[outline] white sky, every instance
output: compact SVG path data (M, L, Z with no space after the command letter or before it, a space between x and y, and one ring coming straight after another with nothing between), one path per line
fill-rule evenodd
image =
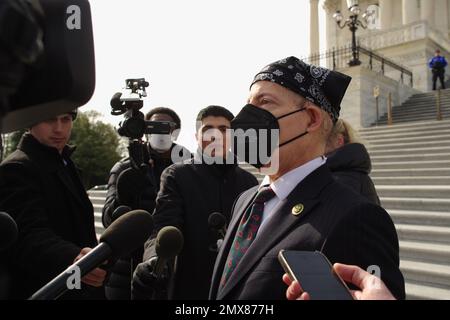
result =
M196 147L194 136L195 117L200 109L211 104L224 106L236 115L246 103L249 86L254 75L267 64L288 56L305 57L309 52L309 0L106 0L91 0L96 58L96 90L90 102L80 110L85 111L93 109L104 115L104 121L117 125L122 120L123 116L111 116L109 101L113 94L123 89L126 78L145 77L150 83L142 112L146 112L156 106L170 107L178 113L182 121L182 129L178 142L192 150Z

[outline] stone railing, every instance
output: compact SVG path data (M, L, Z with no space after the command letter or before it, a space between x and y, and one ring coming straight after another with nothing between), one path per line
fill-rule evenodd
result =
M428 37L443 47L446 51L450 52L450 43L448 38L441 32L431 27L426 20L413 23L385 31L375 31L369 32L360 37L359 41L362 46L376 50L405 43L423 39Z

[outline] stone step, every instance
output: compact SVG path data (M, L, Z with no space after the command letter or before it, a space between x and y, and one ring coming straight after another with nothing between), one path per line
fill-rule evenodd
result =
M431 226L450 226L450 210L446 212L432 211L400 210L402 209L386 209L391 217L395 224L401 224L420 225L422 226L426 225Z
M388 211L392 209L404 210L427 211L431 211L450 212L450 199L441 199L419 198L395 197L380 197L382 207Z
M425 242L445 244L450 244L450 227L438 226L425 226L405 224L396 224L397 233L400 240L404 240Z
M392 111L393 118L400 116L421 116L433 114L431 115L437 115L437 105L433 104L425 104L419 105L417 104L396 109ZM448 113L450 110L450 104L441 104L441 113ZM383 114L380 118L387 118L387 114Z
M421 108L425 110L429 108L430 107L436 107L437 101L436 97L432 99L426 99L411 101L406 101L403 105L399 106L394 106L391 111L406 110L417 108ZM446 108L450 105L450 101L449 97L444 97L446 98L441 99L441 108Z
M375 150L367 149L372 159L379 156L398 156L402 155L425 154L450 154L450 144L449 146L439 147L433 147L411 148L398 149L388 150Z
M446 124L450 124L450 120L444 120L440 121L432 120L428 120L424 121L415 121L415 122L399 124L394 126L390 126L386 125L376 127L360 128L359 133L363 135L366 134L373 134L381 132L402 131L412 129L421 129L425 127L441 126L445 126Z
M101 205L103 208L103 206L105 202L105 197L91 196L88 198L90 199L92 204Z
M384 133L380 133L376 135L366 136L360 136L365 140L369 141L376 140L374 141L385 139L390 139L411 138L416 137L435 136L445 134L450 134L450 127L448 128L444 128L425 130L411 130L408 132L396 132Z
M102 210L104 206L103 204L93 204L94 212L95 214L95 212L99 212L101 215Z
M450 153L418 153L420 154L399 155L371 156L372 163L374 164L386 162L391 162L412 161L410 160L419 161L431 161L450 160Z
M107 193L107 190L89 190L88 193L89 197L101 197L105 198Z
M425 285L413 282L405 282L405 286L407 298L409 300L450 300L450 289L446 289L429 285Z
M429 92L419 93L414 95L409 98L411 99L417 99L433 97L437 95L437 91L431 91ZM441 96L448 96L450 93L449 89L441 89Z
M441 134L430 135L424 136L412 137L394 138L370 139L368 142L370 146L381 145L387 145L391 143L406 143L410 142L415 143L420 143L418 142L424 143L442 141L449 141L450 139L450 133L443 133Z
M438 98L438 97L437 93L433 95L421 97L412 97L399 106L397 105L392 108L401 108L401 107L406 105L423 104L430 103L435 104ZM449 103L450 99L450 96L447 94L441 94L440 98L442 103Z
M374 170L381 169L406 169L410 168L415 169L421 169L425 168L429 169L434 168L450 168L450 160L437 160L433 161L401 161L385 162L373 163L372 167Z
M423 115L419 116L405 116L393 118L393 125L403 123L407 123L416 121L433 120L437 120L437 116L435 112L434 114ZM379 122L377 123L380 125L387 125L387 118L381 118ZM446 112L441 113L443 119L449 119L450 117L450 113Z
M430 185L425 186L411 185L376 185L376 189L379 197L393 197L416 198L444 199L450 200L450 186L446 185L442 186Z
M423 105L436 104L438 97L439 96L435 95L434 96L419 98L408 100L402 105L400 106L395 106L392 108L400 108L408 106L417 105ZM450 97L447 95L441 95L441 103L444 104L449 104L450 102Z
M429 263L433 263L446 264L450 261L450 245L446 244L441 244L429 243L417 241L404 241L399 241L400 249L400 254L401 260L410 260L421 261Z
M100 222L96 221L95 224L95 231L97 235L97 237L103 233L104 229L103 224Z
M95 211L94 214L94 220L97 221L98 221L102 222L102 212L100 211Z
M385 129L377 131L362 132L358 132L358 134L362 139L367 140L378 137L388 137L396 135L416 133L420 133L425 134L432 132L440 132L441 130L445 130L449 128L450 124L446 122L441 124L437 121L435 121L434 124L429 124L421 126L412 127L404 128L396 128L396 126L388 127ZM372 127L375 129L378 127Z
M383 185L385 186L396 185L400 186L405 185L429 185L450 186L450 176L435 176L413 177L407 176L409 177L404 177L398 176L400 177L371 177L375 185Z
M450 141L445 140L441 141L440 139L435 141L419 142L416 141L412 142L405 142L401 143L397 142L393 142L382 144L374 145L369 141L367 145L369 152L376 151L381 151L390 150L395 151L400 149L401 150L407 148L422 148L426 146L438 148L439 147L450 147Z
M417 261L401 260L400 267L406 281L412 281L417 282L423 284L432 285L447 288L445 289L450 290L450 266L447 264L436 264Z
M371 177L414 177L437 176L450 176L450 168L446 167L441 167L439 168L423 168L419 170L415 168L395 169L374 169L371 173Z

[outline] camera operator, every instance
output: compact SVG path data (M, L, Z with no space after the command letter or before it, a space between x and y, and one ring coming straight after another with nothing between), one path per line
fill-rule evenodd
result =
M148 165L145 174L130 176L126 182L123 177L120 187L124 190L118 193L117 186L118 177L124 172L132 168L130 157L125 158L115 164L111 171L108 186L108 190L105 204L103 210L103 223L106 228L115 219L114 212L119 206L127 206L133 209L143 209L149 212L153 212L157 193L159 191L160 177L165 168L173 164L171 156L172 151L176 146L181 152L183 157L190 158L191 154L187 149L174 143L181 128L181 122L179 116L172 109L161 107L150 110L145 117L145 121L162 122L168 122L173 123L172 130L169 134L146 134L146 138L147 142L143 144L147 158ZM131 272L130 259L121 259L115 265L106 286L106 295L108 299L114 300L119 299L121 300L130 299L130 292Z
M97 243L94 227L93 207L81 182L78 170L70 158L75 149L67 145L76 115L76 111L54 117L33 125L23 136L16 150L0 164L0 208L8 212L15 220L19 229L18 239L6 256L12 277L11 299L25 299L92 249ZM97 268L83 278L82 289L69 291L61 297L67 299L104 299L103 282L107 273L104 270Z

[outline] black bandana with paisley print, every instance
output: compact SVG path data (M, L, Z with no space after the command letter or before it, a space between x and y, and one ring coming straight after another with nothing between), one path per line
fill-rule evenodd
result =
M327 112L335 123L339 117L341 107L341 103L352 77L325 68L307 64L295 57L289 57L273 63L267 66L255 76L252 85L259 81L268 81L276 83L296 93L309 100Z

